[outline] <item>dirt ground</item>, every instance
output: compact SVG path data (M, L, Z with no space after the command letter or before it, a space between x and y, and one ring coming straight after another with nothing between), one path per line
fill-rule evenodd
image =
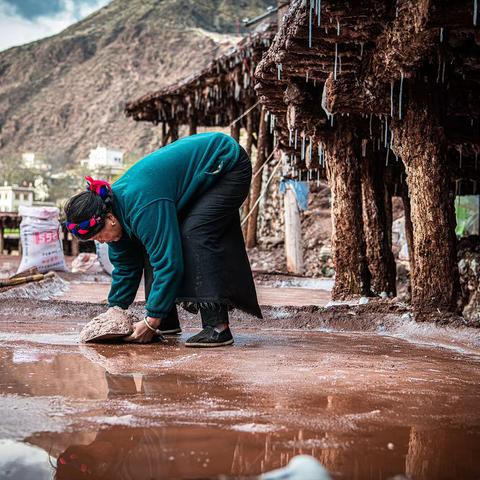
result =
M400 474L414 479L472 479L480 477L480 367L480 333L479 329L413 323L408 307L390 303L328 305L328 283L303 283L298 279L276 277L259 279L259 292L263 305L276 298L292 306L263 306L264 320L258 320L237 312L231 313L235 346L218 349L187 349L182 343L201 326L198 317L181 311L183 335L168 339L168 345L78 345L78 333L87 320L104 310L104 281L71 283L55 301L32 298L0 300L0 454L0 468L21 479L84 478L77 470L87 469L100 479L185 479L250 477L283 465L300 452L310 454L320 460L336 479L388 479ZM140 315L144 304L138 302L132 310ZM314 291L320 300L311 300Z

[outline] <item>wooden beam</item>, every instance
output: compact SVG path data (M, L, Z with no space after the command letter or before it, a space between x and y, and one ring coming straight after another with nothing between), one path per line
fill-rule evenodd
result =
M388 229L388 224L385 205L385 196L386 192L383 159L378 158L371 145L367 145L363 150L366 154L362 158L361 172L362 184L362 205L364 232L368 265L371 276L371 290L377 294L386 293L390 296L396 296L396 265L389 240Z
M4 247L4 227L2 222L0 222L0 255L3 255Z
M299 275L303 274L304 267L303 258L303 250L300 215L295 193L293 189L290 185L287 185L284 200L284 214L285 242L285 251L287 267L288 272Z
M193 135L197 133L197 120L195 116L191 116L189 120L189 135Z
M253 139L253 120L254 112L252 109L246 116L246 128L247 140L245 149L250 159L252 154ZM243 205L243 215L244 219L249 213L250 211L250 195L248 195ZM243 230L244 238L247 239L248 225L248 221L244 225ZM249 101L246 106L247 109L251 108L252 104L252 101Z
M258 171L262 169L266 159L267 135L266 110L263 105L260 114L257 155L253 170L254 177L252 183L250 198L250 205L254 205L260 196L262 184L262 174L260 173L255 176ZM248 220L247 237L246 243L248 248L254 247L257 243L257 225L259 206L257 205L253 210Z
M332 218L333 222L332 243L333 260L336 274L335 279L335 284L332 294L333 298L346 298L352 295L366 295L370 293L370 275L368 269L363 228L360 176L360 163L356 153L352 125L345 119L339 118L334 136L326 142L327 166L327 174L332 194Z
M425 312L441 310L455 312L457 308L457 298L459 290L455 227L454 196L451 191L446 152L446 138L440 123L441 113L441 103L434 93L422 82L409 84L409 101L404 120L395 122L393 128L394 140L393 149L401 158L405 166L411 209L413 232L414 270L412 278L412 302L418 317Z

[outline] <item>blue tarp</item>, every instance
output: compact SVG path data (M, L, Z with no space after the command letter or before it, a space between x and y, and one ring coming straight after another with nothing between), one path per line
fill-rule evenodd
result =
M285 194L287 185L291 187L294 191L299 209L303 211L307 210L308 208L309 182L290 180L282 180L279 187L280 193Z

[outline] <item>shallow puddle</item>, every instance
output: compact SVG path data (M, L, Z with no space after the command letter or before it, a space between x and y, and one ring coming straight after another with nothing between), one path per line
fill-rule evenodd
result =
M0 468L5 478L26 480L91 478L100 479L183 479L252 476L285 465L295 454L311 454L321 461L334 478L385 479L402 473L416 479L474 479L480 477L479 357L414 345L401 340L370 334L339 334L315 332L238 332L234 348L201 351L183 348L184 337L171 341L168 346L99 345L91 347L72 344L72 333L48 333L43 326L35 330L1 333L0 344Z

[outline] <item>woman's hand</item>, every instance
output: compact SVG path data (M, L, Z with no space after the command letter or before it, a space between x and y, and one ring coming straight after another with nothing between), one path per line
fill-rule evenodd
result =
M148 328L144 320L137 322L133 325L134 330L132 334L124 339L124 340L128 342L141 343L149 343L153 338L156 335L155 332ZM160 324L160 319L150 317L146 317L148 322L153 328L158 328Z

